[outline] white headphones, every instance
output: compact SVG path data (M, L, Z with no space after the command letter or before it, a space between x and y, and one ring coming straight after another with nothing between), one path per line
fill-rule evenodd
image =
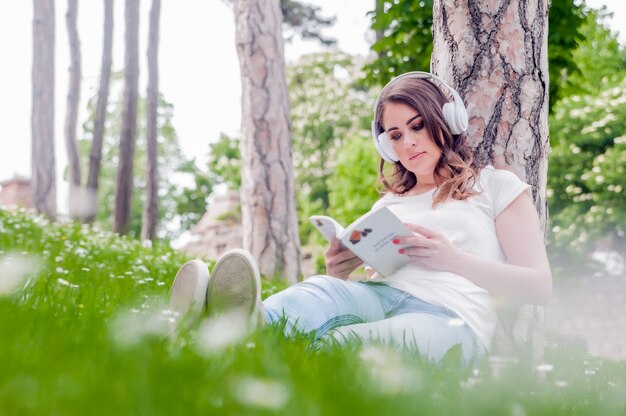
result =
M460 95L441 78L431 73L419 71L415 71L405 73L391 80L380 92L375 102L374 109L374 117L372 123L372 133L374 140L375 146L380 156L387 162L397 162L399 159L392 147L387 134L378 128L379 124L376 119L376 111L382 92L396 81L402 78L413 76L422 79L434 79L438 81L446 87L453 97L453 101L443 105L442 112L448 126L453 135L460 134L466 131L468 126L468 114Z

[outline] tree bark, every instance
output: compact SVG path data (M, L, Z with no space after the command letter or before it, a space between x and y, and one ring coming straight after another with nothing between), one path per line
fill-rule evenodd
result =
M258 259L261 272L269 277L282 277L293 283L300 278L300 248L295 203L294 179L291 150L290 111L287 92L282 32L282 16L279 0L235 0L234 5L236 29L236 41L241 73L242 91L242 218L244 233L244 246Z
M547 1L541 0L529 3L521 0L509 0L498 2L483 0L468 2L449 0L439 0L434 2L434 47L432 63L434 72L450 82L465 99L470 117L468 136L470 143L474 149L476 163L481 166L491 163L496 167L508 168L532 186L535 204L544 228L546 223L547 205L546 201L547 159L549 144L547 117L548 113L547 16Z
M95 117L93 128L93 134L90 154L89 159L89 169L86 187L86 192L84 201L85 205L85 221L92 222L95 218L97 207L97 195L102 154L102 148L105 124L107 109L112 61L113 16L113 0L104 0L103 50L102 55L99 86Z
M147 89L147 102L148 106L147 115L147 126L146 130L147 138L147 158L146 181L146 197L144 203L141 237L142 240L154 240L156 233L156 229L158 218L158 176L157 143L157 122L158 100L158 52L159 32L160 0L153 0L150 15L149 41L147 54L148 60L148 69L149 77Z
M125 57L122 120L119 154L119 161L116 185L114 222L114 232L121 234L127 233L130 224L133 183L133 166L136 142L137 107L138 103L138 81L139 73L138 56L139 0L126 0L125 7Z
M33 39L32 89L31 141L32 197L33 205L37 212L47 215L51 219L55 218L57 213L56 204L56 184L54 138L54 67L55 33L55 15L54 0L34 0Z
M548 7L547 0L526 1L522 0L478 0L472 1L448 0L434 0L433 29L434 45L432 59L433 72L442 77L464 97L470 117L468 139L474 151L476 165L483 166L489 164L512 171L531 186L535 205L545 232L547 217L546 189L547 175L547 156L549 151L548 118L548 93L549 81L547 53ZM533 353L535 360L540 360L543 352L543 308L527 306L514 314L514 319L501 319L503 328L512 342L523 346L523 350Z
M81 174L80 161L77 147L76 130L81 83L81 63L80 44L77 27L77 0L68 0L68 6L66 14L66 22L70 46L70 52L71 62L69 70L69 86L67 98L67 110L65 122L65 135L66 149L68 157L70 190L69 195L69 214L71 219L77 219L83 205L80 196L82 196L81 187Z

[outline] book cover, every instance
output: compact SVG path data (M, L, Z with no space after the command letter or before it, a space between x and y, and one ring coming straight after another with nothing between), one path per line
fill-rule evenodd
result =
M316 215L310 217L310 221L329 241L334 237L340 240L342 244L382 276L389 276L396 270L410 262L408 257L397 251L404 246L393 244L393 239L399 236L406 236L412 234L399 218L392 213L386 206L366 213L344 229L337 221L330 217Z

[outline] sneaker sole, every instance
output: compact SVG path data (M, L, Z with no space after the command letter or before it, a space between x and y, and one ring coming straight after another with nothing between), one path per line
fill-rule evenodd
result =
M213 316L231 312L241 312L252 318L258 314L261 297L261 286L260 275L256 261L249 252L241 249L235 249L229 251L220 258L213 268L207 289L208 314Z
M190 311L196 314L200 313L206 305L206 294L209 277L208 268L204 262L196 259L187 262L180 268L176 275L172 286L170 300L170 309L182 315L186 315Z

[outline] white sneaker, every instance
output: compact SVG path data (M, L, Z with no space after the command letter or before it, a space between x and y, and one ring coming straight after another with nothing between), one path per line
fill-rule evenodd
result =
M198 317L206 306L206 295L209 278L208 268L203 261L197 259L186 262L179 270L176 275L171 289L170 304L170 309L177 312L181 318L191 312Z
M261 284L259 271L256 261L248 251L241 249L234 249L225 253L214 266L210 276L206 293L208 312L211 317L228 313L240 313L248 317L253 325L261 325L264 321L261 300Z

